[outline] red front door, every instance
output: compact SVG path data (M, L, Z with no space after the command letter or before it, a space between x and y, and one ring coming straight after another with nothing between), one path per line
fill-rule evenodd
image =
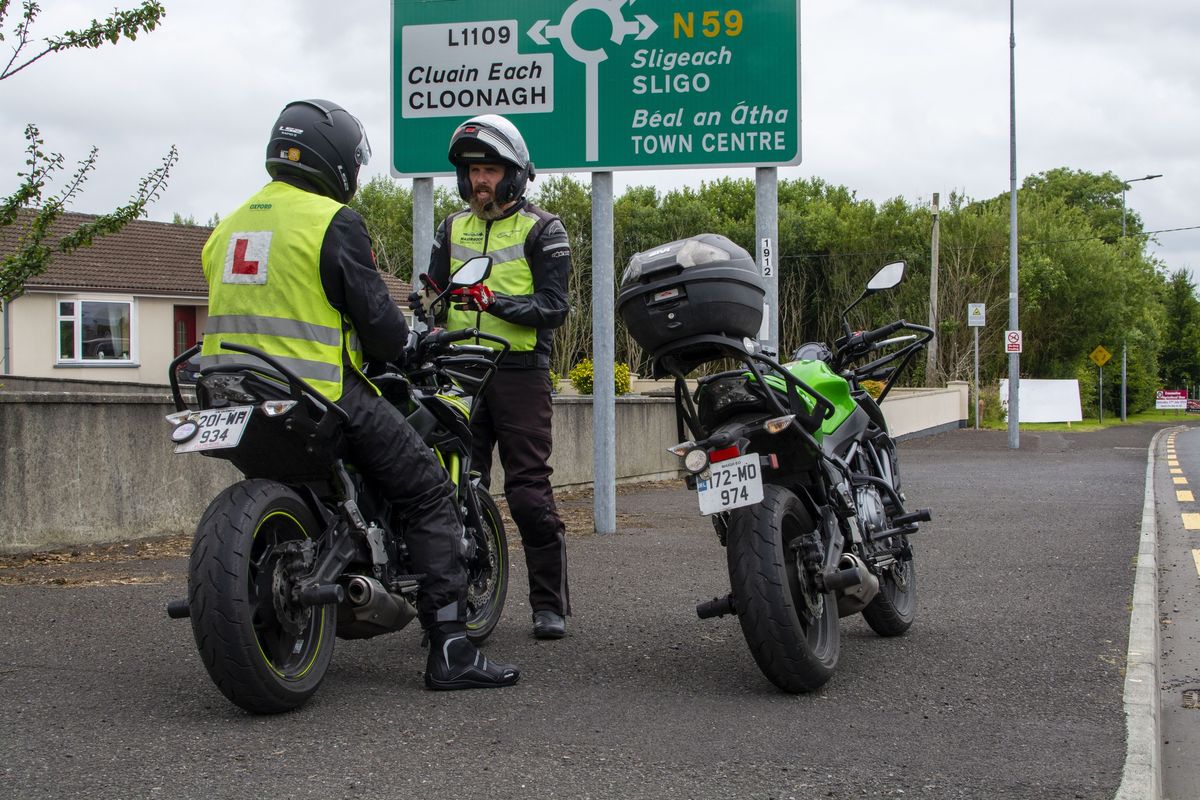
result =
M192 306L174 306L174 355L178 356L196 343L196 308Z

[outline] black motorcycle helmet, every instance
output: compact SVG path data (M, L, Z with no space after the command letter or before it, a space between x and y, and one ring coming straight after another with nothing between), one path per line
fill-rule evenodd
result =
M266 169L272 178L289 174L301 177L315 184L323 195L347 204L357 191L359 168L369 162L371 149L361 122L339 105L325 100L312 99L291 102L283 109L273 127L266 154Z
M455 167L459 192L463 199L469 201L473 193L469 177L469 165L475 163L498 164L505 167L505 176L497 186L496 201L502 205L519 198L524 194L528 181L534 178L535 170L523 138L515 126L503 116L488 114L472 118L458 127L452 136L447 157Z

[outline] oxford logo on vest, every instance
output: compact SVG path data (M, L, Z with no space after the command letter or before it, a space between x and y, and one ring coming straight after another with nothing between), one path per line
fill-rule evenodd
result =
M258 231L256 232L236 232L231 234L226 252L223 279L223 283L240 284L267 284L268 260L272 235L272 231Z

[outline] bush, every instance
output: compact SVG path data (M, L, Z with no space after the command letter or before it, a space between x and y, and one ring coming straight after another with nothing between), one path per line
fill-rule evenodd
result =
M593 364L591 358L585 358L572 367L567 376L577 391L583 395L591 395L593 391ZM631 379L630 370L627 364L618 362L614 366L614 391L617 396L629 393L631 388Z

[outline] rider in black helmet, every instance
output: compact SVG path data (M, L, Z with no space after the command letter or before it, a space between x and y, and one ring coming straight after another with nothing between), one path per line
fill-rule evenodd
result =
M246 358L220 349L222 340L241 341L287 360L300 375L349 414L344 430L354 465L379 485L396 510L416 572L424 574L417 613L432 642L424 681L432 689L482 688L513 685L519 678L519 670L484 658L466 636L466 579L459 548L462 535L451 480L405 417L382 397L361 372L364 361L400 361L410 330L378 273L363 217L345 205L357 192L359 169L372 154L362 124L342 107L324 100L303 100L287 104L276 122L267 145L266 167L273 180L217 226L204 249L203 262L210 289L210 304L202 365ZM229 269L235 246L243 253L254 247L255 259L239 259L237 269ZM341 346L329 347L329 331Z
M287 104L278 118L267 146L266 169L273 179L288 175L296 176L316 184L322 194L344 204L350 202L357 190L359 169L368 163L371 153L365 130L359 120L337 104L322 100L306 100Z

